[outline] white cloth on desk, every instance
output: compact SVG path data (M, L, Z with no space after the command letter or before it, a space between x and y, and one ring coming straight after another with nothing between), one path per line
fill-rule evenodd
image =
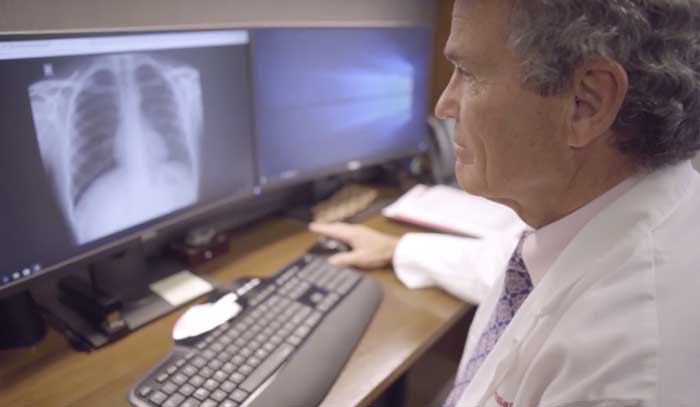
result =
M403 284L412 289L438 287L467 302L478 304L485 298L503 272L525 226L522 222L513 225L512 230L496 233L480 239L428 233L408 233L401 238L395 252L393 266L398 278Z
M668 406L679 407L696 405L700 391L695 382L700 375L700 310L696 300L700 286L700 252L695 247L700 239L700 177L687 162L649 174L627 190L620 198L602 210L576 234L537 285L504 333L462 396L459 406L560 406L572 403L577 406ZM478 338L498 299L505 265L517 241L517 233L503 233L480 241L450 237L430 242L435 236L411 235L401 240L394 263L398 277L410 287L439 286L467 301L482 303L473 322L464 356Z

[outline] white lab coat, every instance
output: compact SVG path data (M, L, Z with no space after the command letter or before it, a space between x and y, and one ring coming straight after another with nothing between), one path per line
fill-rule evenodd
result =
M629 406L688 407L700 406L700 175L693 170L689 162L650 173L622 196L600 212L574 237L523 304L463 394L458 407L625 407ZM408 235L399 245L394 266L400 279L410 287L437 285L466 300L481 301L465 346L465 356L473 350L497 302L502 286L505 267L517 239L515 232L480 241L446 237L430 242L435 236Z

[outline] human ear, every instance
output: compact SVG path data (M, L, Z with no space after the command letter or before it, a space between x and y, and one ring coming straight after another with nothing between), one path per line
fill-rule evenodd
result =
M629 87L627 72L618 62L605 58L596 58L587 61L579 66L574 73L573 91L570 100L573 105L571 120L571 131L568 138L569 146L576 148L582 148L609 132L615 121L621 108Z

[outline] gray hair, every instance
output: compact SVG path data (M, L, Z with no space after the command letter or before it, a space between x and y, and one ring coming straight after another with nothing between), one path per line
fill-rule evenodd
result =
M625 69L629 78L629 90L614 125L617 134L613 142L618 150L632 157L640 165L653 169L677 163L692 157L700 147L700 0L514 0L515 4L511 21L510 46L524 59L523 78L525 84L533 86L542 96L558 94L570 88L574 70L579 64L592 57L603 57L618 61Z

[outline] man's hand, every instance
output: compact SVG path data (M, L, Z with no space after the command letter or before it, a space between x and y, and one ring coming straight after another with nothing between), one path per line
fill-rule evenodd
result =
M309 225L312 231L346 243L352 246L352 251L339 253L334 255L329 258L329 263L339 266L349 266L367 269L372 269L381 268L390 265L396 248L399 242L399 238L384 234L362 225L354 225L343 223L334 223L330 224L318 223L313 223Z

